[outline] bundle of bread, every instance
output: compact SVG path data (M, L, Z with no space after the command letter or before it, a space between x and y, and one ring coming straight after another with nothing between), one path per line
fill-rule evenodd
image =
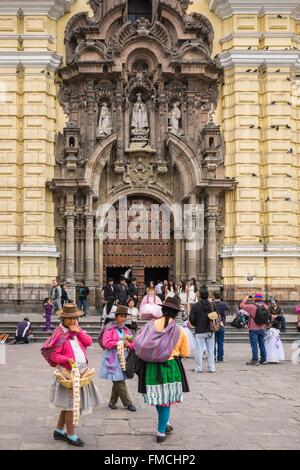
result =
M60 384L66 388L73 388L73 386L71 372L64 368L58 368L54 370L54 376L56 377ZM93 368L87 368L81 373L80 378L80 387L82 387L86 386L91 383L93 378L95 374L95 369Z
M124 371L126 371L126 363L125 352L124 341L120 340L117 344L117 352L119 360L121 370Z
M76 365L75 363L72 367L71 374L72 385L73 391L73 424L74 426L78 425L80 417L80 374L79 370Z

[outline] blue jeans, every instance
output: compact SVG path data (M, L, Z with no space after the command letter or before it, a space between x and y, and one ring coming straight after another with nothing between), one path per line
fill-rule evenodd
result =
M214 333L202 333L195 335L196 344L195 355L195 370L202 373L202 365L203 353L205 349L205 344L207 349L208 369L210 371L215 371L214 354Z
M266 361L265 337L265 331L266 330L263 329L259 330L250 330L249 332L249 336L252 352L252 359L253 361L258 362L258 346L259 346L261 358L261 361Z
M78 309L83 310L85 315L86 315L88 308L88 306L87 299L80 299L80 297L77 305Z
M214 354L218 361L223 361L224 357L224 344L225 328L223 327L221 327L218 332L215 333L215 339Z

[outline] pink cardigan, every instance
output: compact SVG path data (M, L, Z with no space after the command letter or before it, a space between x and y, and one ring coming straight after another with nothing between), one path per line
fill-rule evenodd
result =
M51 356L52 361L58 365L60 365L69 370L71 370L71 367L67 359L73 359L75 362L75 356L71 345L68 339L61 347L50 353L50 358ZM86 349L87 347L91 346L92 342L92 338L87 334L84 331L80 330L80 332L74 334L77 336L78 342L85 356L87 364L88 360Z
M116 330L116 328L112 328L104 332L103 337L103 345L105 349L113 349L117 348L117 344L120 340L120 338ZM132 334L130 330L126 327L124 327L124 332L126 336L132 336ZM134 343L129 343L128 349L134 349Z

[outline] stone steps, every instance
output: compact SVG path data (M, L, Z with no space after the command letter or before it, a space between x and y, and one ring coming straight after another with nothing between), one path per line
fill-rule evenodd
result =
M225 342L230 343L248 343L249 341L247 329L237 329L228 324L226 327L226 333ZM99 317L94 317L90 320L80 320L80 326L90 334L94 342L97 342L98 337L101 326ZM296 327L296 322L291 322L287 324L287 330L285 333L281 333L282 342L289 343L299 339L299 333ZM43 342L49 335L44 332L44 322L39 320L40 321L32 321L32 326L34 334L34 342ZM16 322L8 321L0 321L0 333L7 333L10 335L10 339L14 338L16 327ZM59 325L57 321L51 322L54 326ZM140 321L139 324L141 328L145 322Z

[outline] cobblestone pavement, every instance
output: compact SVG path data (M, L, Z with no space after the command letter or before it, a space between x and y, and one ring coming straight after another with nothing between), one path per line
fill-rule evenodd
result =
M226 344L226 363L217 364L217 371L214 375L205 371L201 374L193 374L193 359L188 359L184 362L192 392L185 394L183 404L172 406L171 419L174 431L162 445L155 443L156 419L156 410L152 407L144 405L142 396L137 393L137 382L136 378L127 382L132 399L139 410L135 413L130 412L121 407L116 411L110 410L107 405L111 387L111 382L95 379L103 397L103 405L95 409L93 414L82 418L77 433L86 443L85 449L127 450L142 449L254 449L300 449L300 403L299 380L300 365L294 365L289 361L278 364L255 367L246 366L245 362L250 358L250 349L248 344ZM57 412L49 406L49 389L52 378L52 371L39 352L40 344L6 346L7 364L0 367L0 449L55 449L78 450L65 443L52 441L52 432L55 425ZM89 350L90 365L98 369L100 350L95 343ZM287 360L291 357L290 345L285 345Z

